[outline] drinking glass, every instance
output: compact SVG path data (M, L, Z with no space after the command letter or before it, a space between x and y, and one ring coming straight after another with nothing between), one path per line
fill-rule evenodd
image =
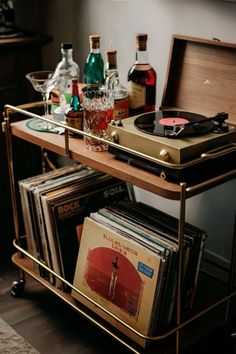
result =
M84 131L92 135L92 136L104 139L108 139L108 125L114 117L114 95L112 90L100 89L95 90L91 87L88 89L82 90L83 102ZM85 141L88 149L94 151L103 151L108 149L108 144L101 140L96 139L92 137L85 136Z
M43 71L38 71L27 73L26 77L31 83L34 89L42 94L42 96L44 104L44 114L47 119L49 116L49 109L48 102L51 90L53 89L56 83L56 80L52 79L53 73L53 71L47 70L41 70ZM49 130L53 127L52 126L51 124L45 121L45 125L44 129Z

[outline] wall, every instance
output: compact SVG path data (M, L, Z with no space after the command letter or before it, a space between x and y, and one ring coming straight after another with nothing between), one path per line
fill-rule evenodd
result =
M60 57L60 41L73 41L74 49L74 58L80 63L81 71L89 50L88 38L89 34L96 33L101 34L101 47L102 53L111 45L118 50L118 63L121 80L125 86L127 73L135 58L135 33L140 32L147 32L149 36L148 47L150 62L158 72L157 105L160 104L165 76L171 37L173 33L188 35L205 38L211 38L215 37L223 41L236 42L236 3L219 0L94 0L71 0L67 1L57 0L49 0L45 1L37 0L16 0L17 20L19 25L27 28L39 30L53 35L55 41L44 49L44 63L46 68L54 68ZM234 216L236 209L236 181L232 181L193 198L187 202L187 220L207 230L209 234L207 249L225 263L229 258L233 230ZM153 205L159 206L168 212L178 216L178 204L167 201L137 189L137 197ZM31 16L27 15L24 11L25 7ZM45 2L46 6L42 6Z

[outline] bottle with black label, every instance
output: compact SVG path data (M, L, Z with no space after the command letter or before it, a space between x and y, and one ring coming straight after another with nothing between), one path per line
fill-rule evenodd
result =
M65 114L66 122L68 126L76 129L83 130L83 111L82 107L80 103L78 85L78 80L73 78L72 83L72 93L71 98L70 107L66 112ZM83 137L82 135L72 131L68 130L68 133L70 136L82 138Z
M151 65L149 64L147 48L147 43L148 35L144 33L136 34L136 60L134 64L131 68L128 73L128 83L129 105L129 116L133 116L147 112L154 111L156 108L156 86L157 76L155 71Z

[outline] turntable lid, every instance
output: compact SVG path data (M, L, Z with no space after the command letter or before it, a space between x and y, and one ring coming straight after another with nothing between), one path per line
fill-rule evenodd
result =
M217 40L208 40L199 38L177 35L173 35L169 58L165 85L160 109L176 108L210 116L214 116L218 112L226 111L229 115L229 121L236 122L236 44L228 43Z

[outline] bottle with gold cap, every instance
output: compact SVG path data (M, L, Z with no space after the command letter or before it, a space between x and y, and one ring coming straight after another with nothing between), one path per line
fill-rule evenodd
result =
M156 84L157 76L155 71L149 63L148 56L147 47L147 43L148 35L144 33L136 34L136 59L134 64L131 68L128 73L128 82L129 104L129 116L132 116L143 113L153 111L156 109Z
M90 35L89 38L90 48L90 52L87 59L85 64L83 78L83 82L87 84L104 84L104 63L100 50L100 36L98 35Z

